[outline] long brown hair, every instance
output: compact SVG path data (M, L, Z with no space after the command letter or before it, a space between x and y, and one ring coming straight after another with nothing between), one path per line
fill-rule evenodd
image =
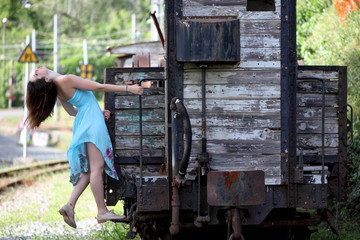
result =
M44 77L35 81L29 81L27 87L27 91L26 104L29 112L28 116L26 120L29 124L30 128L32 128L40 126L41 122L48 118L48 117L52 115L53 111L57 98L57 89L56 85L52 82L46 82Z

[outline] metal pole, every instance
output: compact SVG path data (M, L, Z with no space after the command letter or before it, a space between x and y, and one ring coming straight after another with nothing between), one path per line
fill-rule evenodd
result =
M56 14L54 15L53 24L53 33L54 37L53 44L54 45L53 50L53 70L56 72L58 72L58 15ZM54 121L58 121L59 117L58 116L58 103L56 103L54 107Z
M137 15L133 14L131 16L131 33L132 43L135 43L136 37L136 16Z
M31 47L33 52L36 52L36 30L32 30L32 38ZM32 71L35 71L36 67L36 63L32 63Z
M25 67L25 72L24 91L24 125L23 123L24 129L24 133L23 152L23 159L26 159L27 157L27 137L28 133L27 128L27 124L25 121L27 117L28 113L27 104L26 106L27 89L27 85L29 78L29 64L30 63L26 62ZM30 36L27 36L26 39L26 44L27 46L30 42Z
M14 88L12 80L13 80L13 60L11 60L10 65L9 83L9 93L8 108L11 109L12 107L12 98L11 100L13 93L13 88Z
M1 90L5 90L5 78L6 68L5 70L6 64L6 57L5 53L6 54L5 50L6 40L6 26L7 18L3 18L2 22L3 24L3 79L2 83L3 89Z
M87 39L84 39L83 42L83 49L84 65L87 66L88 64L88 52Z

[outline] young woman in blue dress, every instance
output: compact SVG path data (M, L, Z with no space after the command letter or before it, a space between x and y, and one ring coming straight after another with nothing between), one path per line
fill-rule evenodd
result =
M30 78L27 88L26 102L29 112L28 116L26 120L30 128L38 127L46 119L52 114L57 98L68 114L75 117L73 129L73 136L67 154L71 170L70 181L74 186L68 202L58 211L63 217L65 222L72 227L76 228L76 224L74 216L74 210L77 200L88 185L90 184L91 189L94 196L98 212L96 219L101 223L110 220L122 220L126 217L115 214L107 209L104 199L103 178L103 172L113 178L118 179L114 164L112 153L112 146L105 122L110 116L110 112L107 110L102 111L91 91L116 92L129 92L140 95L143 93L143 87L136 85L123 85L103 84L73 75L62 75L56 72L50 70L45 67L38 67Z

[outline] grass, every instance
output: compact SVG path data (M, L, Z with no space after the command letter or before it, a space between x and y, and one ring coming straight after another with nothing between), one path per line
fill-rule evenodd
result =
M311 240L356 240L360 239L360 231L359 229L354 231L344 230L339 232L339 235L334 234L325 222L321 222L317 227L318 229L319 230L311 235Z
M78 224L78 229L74 230L65 224L62 217L58 212L62 205L67 202L72 190L72 185L69 181L70 170L62 172L38 177L35 179L29 179L26 184L15 188L10 188L0 193L0 240L4 237L7 239L28 239L28 237L21 237L21 234L32 231L35 225L45 229L41 234L35 233L31 235L31 239L56 239L60 240L67 239L125 239L125 235L128 227L124 224L116 224L111 222L107 222L103 224L97 224L95 218L97 212L96 205L89 186L83 193L79 199L75 211L75 219ZM75 118L68 115L61 106L58 114L59 120L55 122L54 118L49 118L40 126L39 131L48 131L52 133L52 138L50 142L50 146L66 151L71 141L72 135L72 125ZM17 126L23 116L16 117L5 117L0 122L0 132L9 135L19 135ZM82 221L91 221L94 229L84 234L79 233ZM123 206L121 202L111 209L117 214L121 214ZM60 223L62 229L61 233L56 232ZM103 102L99 102L99 106L103 106Z
M125 224L117 224L110 222L102 224L97 224L95 218L97 212L95 202L89 186L84 192L79 199L75 211L75 219L78 224L78 229L73 229L66 225L58 211L63 204L67 202L73 187L69 181L69 170L62 172L39 177L27 186L19 186L16 188L11 188L0 194L0 238L5 237L10 237L10 239L21 239L22 234L37 228L44 229L40 235L39 230L31 235L31 239L108 239L124 239L128 228ZM122 214L122 204L120 201L112 210L118 214ZM89 231L88 224L82 222L90 222L92 227ZM61 225L62 231L59 232L59 225ZM86 234L80 232L85 230ZM8 207L3 206L8 205Z

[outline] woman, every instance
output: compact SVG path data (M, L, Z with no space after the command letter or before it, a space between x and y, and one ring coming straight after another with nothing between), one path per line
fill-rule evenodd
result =
M74 209L78 199L89 183L94 196L98 211L96 219L101 223L110 220L121 220L126 218L109 211L105 204L104 198L103 179L103 172L113 178L118 179L114 164L112 153L112 147L110 139L105 123L104 118L109 119L110 113L107 109L102 112L94 96L91 91L116 92L129 92L140 95L143 93L143 87L135 85L125 86L106 84L102 84L86 79L81 78L74 75L62 75L56 72L50 70L45 67L41 67L36 69L28 84L26 102L29 112L27 120L31 128L37 127L48 117L52 114L56 99L58 99L68 114L75 117L73 129L73 137L68 150L67 155L71 171L70 181L74 187L69 200L58 212L63 216L65 222L72 227L76 228L74 216Z

